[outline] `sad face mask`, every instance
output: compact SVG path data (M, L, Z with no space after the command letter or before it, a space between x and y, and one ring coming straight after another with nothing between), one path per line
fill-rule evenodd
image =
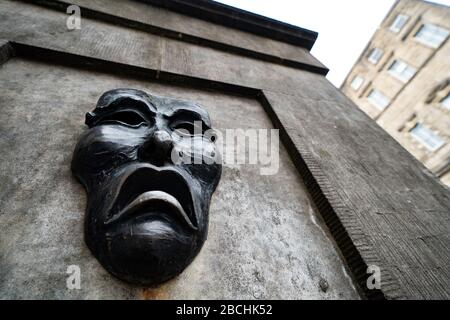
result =
M94 111L86 114L86 123L89 128L79 139L74 152L72 162L72 172L85 187L88 198L85 222L85 241L92 252L104 267L115 276L128 282L143 285L154 285L164 282L180 273L198 254L207 236L210 199L220 179L221 166L219 161L214 161L217 157L213 136L204 133L212 127L208 113L196 103L152 96L142 91L131 89L119 89L105 92L100 98Z

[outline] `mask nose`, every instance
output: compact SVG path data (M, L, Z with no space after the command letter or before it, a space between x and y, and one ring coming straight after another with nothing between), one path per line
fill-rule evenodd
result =
M141 151L141 155L145 160L149 160L152 164L159 165L164 165L167 159L170 159L172 148L173 150L173 142L172 138L169 133L163 130L156 130L153 134L145 143L142 147Z

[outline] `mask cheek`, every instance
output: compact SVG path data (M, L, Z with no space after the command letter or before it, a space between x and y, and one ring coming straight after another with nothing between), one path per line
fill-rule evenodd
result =
M204 161L206 164L211 165L215 164L220 163L221 159L216 146L215 143L210 142L208 141L204 141L202 149L202 153Z
M192 137L175 141L173 154L177 155L179 154L183 155L183 159L177 159L178 161L174 161L177 165L181 160L181 163L188 164L211 164L220 163L220 156L214 143L203 137Z
M87 173L94 174L106 173L119 167L125 163L132 161L136 158L136 148L131 146L125 146L112 143L96 143L88 147L88 148L81 150L79 158L83 168Z
M95 131L80 138L73 156L72 165L72 169L77 176L87 184L93 179L98 179L99 175L105 174L126 163L131 161L136 158L136 154L137 146L133 145L124 145L114 141L110 141L100 134L94 135Z

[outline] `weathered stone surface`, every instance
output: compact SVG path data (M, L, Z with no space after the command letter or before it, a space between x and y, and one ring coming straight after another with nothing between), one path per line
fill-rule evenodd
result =
M93 14L97 12L104 14L122 18L141 23L151 28L147 28L156 34L161 33L167 34L174 32L179 39L183 41L194 41L198 43L204 42L221 44L224 49L230 50L237 47L241 51L243 49L252 52L272 57L282 63L290 62L296 64L303 64L325 69L325 66L309 53L307 49L287 43L270 39L236 29L230 29L224 26L210 23L190 16L177 13L136 1L104 0L93 1L85 0L76 0L69 3L75 4L80 6L84 16L86 10L92 10ZM49 1L49 3L55 5L63 3L67 6L68 2L60 1ZM158 30L164 30L159 33Z

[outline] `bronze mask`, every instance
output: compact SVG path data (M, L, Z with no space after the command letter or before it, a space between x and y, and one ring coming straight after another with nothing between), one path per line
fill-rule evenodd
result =
M94 111L86 114L86 123L89 128L79 139L74 152L72 162L72 172L85 187L88 197L85 222L85 241L92 252L104 267L115 276L128 282L143 285L154 285L164 282L180 273L197 255L207 237L209 208L211 197L219 181L222 168L216 151L214 136L204 134L212 128L209 115L203 108L192 102L153 96L139 90L129 89L116 89L104 93L100 98ZM173 160L178 155L178 161Z

